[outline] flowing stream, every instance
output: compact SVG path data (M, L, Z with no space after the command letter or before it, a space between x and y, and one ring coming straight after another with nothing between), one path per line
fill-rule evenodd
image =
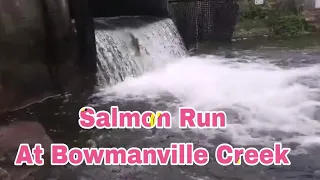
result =
M120 18L96 19L98 27L96 31L97 46L99 59L97 77L99 81L97 92L90 97L90 101L85 100L81 101L70 98L66 100L50 100L42 104L27 108L18 114L12 114L6 118L17 119L23 117L46 118L52 122L46 122L46 127L55 126L50 132L56 141L90 145L97 147L168 147L171 142L191 142L198 146L207 148L210 153L210 163L204 167L196 166L89 166L69 167L84 179L107 180L115 179L120 180L179 180L299 180L306 179L311 180L320 179L320 64L319 37L313 38L310 48L306 45L302 48L291 47L281 43L290 41L275 41L269 42L257 41L253 42L254 46L247 47L245 44L235 43L239 54L237 58L229 59L219 56L219 52L212 52L209 46L204 45L205 51L201 54L189 56L184 47L176 28L170 19L164 19L144 25L145 19L138 17L118 17ZM151 110L163 110L170 111L173 116L173 129L152 131L143 129L135 130L100 130L84 131L77 128L78 112L79 108L87 104L99 109L109 110L110 106L118 105L121 110L136 110L140 111ZM282 142L284 146L292 148L290 156L292 166L271 166L267 167L259 166L250 167L245 165L224 167L217 164L214 158L215 148L222 143L230 143L236 146L246 147L251 146L260 148L264 146L272 147L274 142ZM190 106L203 111L224 110L228 117L228 126L225 130L211 129L194 129L182 130L177 127L177 109L182 106ZM126 22L133 24L130 28L119 25Z

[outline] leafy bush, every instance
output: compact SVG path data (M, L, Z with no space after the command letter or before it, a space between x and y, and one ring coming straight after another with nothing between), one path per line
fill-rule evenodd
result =
M271 32L275 34L275 35L286 36L297 36L306 34L310 32L311 30L310 26L307 23L303 17L297 15L291 14L291 15L276 16L276 15L271 17L273 18L268 19L267 23L269 28L270 28Z

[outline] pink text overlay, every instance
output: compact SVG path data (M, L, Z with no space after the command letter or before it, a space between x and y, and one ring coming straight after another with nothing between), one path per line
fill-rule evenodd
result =
M84 107L80 109L79 114L79 118L78 122L81 128L86 129L90 129L94 128L101 129L108 129L141 128L151 129L152 128L165 128L167 129L172 127L172 117L170 112L166 111L160 111L156 112L148 111L141 113L137 111L120 111L117 106L113 106L110 108L110 112L106 111L97 111L91 107ZM198 128L202 129L207 128L227 128L227 117L225 112L221 111L197 111L193 108L187 107L180 107L178 120L179 120L179 128L183 129L190 128Z
M210 158L209 151L204 148L194 148L193 143L171 143L170 147L166 148L143 148L141 149L134 147L128 149L120 148L70 148L64 144L52 144L50 158L51 165L63 165L70 164L76 166L83 164L90 165L194 165L203 166L208 164ZM276 165L291 165L288 155L291 150L290 148L283 148L281 143L275 143L273 148L263 148L259 150L255 148L235 148L228 144L222 144L217 147L215 151L215 158L218 163L223 166L234 165L241 165L243 160L244 164L251 166L261 164L265 166ZM42 157L44 151L40 144L36 144L31 150L28 144L21 144L18 151L14 164L20 166L25 164L31 166L35 165L40 166L44 165L44 161Z
M70 164L76 166L83 164L90 165L170 165L192 165L205 166L209 161L209 152L204 148L194 148L193 143L171 143L170 147L166 148L143 148L141 149L134 147L128 149L120 148L73 148L69 149L67 145L63 144L51 144L51 157L50 159L51 165L63 165ZM34 165L41 166L45 163L42 157L43 153L43 149L41 148L41 144L37 144L31 151L28 144L21 144L18 151L14 164L17 165Z
M228 144L221 144L216 148L215 155L216 160L220 165L225 166L232 165L230 164L237 165L242 165L241 160L243 160L246 165L253 166L260 164L265 165L263 166L278 165L291 165L291 163L288 157L289 154L291 150L290 148L283 148L281 143L275 143L273 149L269 148L263 148L260 150L257 149L252 147L250 148L235 148Z

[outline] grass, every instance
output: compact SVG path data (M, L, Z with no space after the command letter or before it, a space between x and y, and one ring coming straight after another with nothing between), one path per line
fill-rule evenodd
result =
M255 28L266 28L268 27L266 23L262 20L257 20L245 19L241 21L237 24L237 28L242 29L249 30Z

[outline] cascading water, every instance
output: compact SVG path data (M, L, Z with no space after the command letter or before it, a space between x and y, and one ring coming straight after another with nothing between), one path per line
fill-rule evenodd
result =
M101 85L113 85L123 80L127 77L141 75L142 72L149 70L165 63L165 60L170 60L169 57L175 57L184 56L186 51L182 43L182 41L172 20L168 19L159 20L147 25L145 21L138 17L115 17L117 18L101 19L97 19L96 23L101 26L106 28L104 29L101 28L95 31L97 44L98 57L99 61L98 66L98 77ZM139 29L124 27L116 27L115 23L119 23L119 21L130 21L141 27Z

